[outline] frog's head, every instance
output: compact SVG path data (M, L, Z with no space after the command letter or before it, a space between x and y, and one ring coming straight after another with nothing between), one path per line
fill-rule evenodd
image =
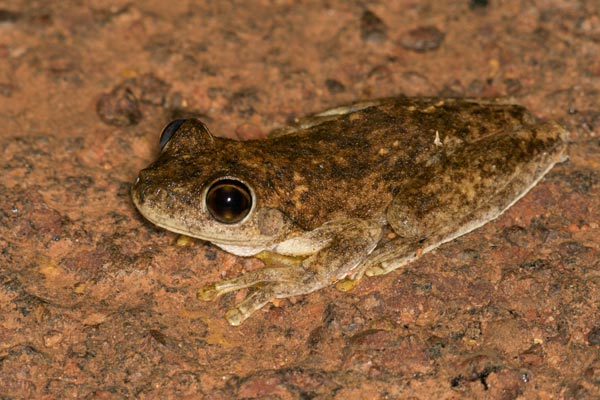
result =
M266 249L288 234L293 226L279 210L265 206L258 197L259 190L253 186L249 170L239 163L239 159L245 158L244 152L244 143L212 136L204 124L196 119L180 119L172 122L165 128L160 138L161 154L157 160L141 172L132 189L133 201L142 215L155 224L172 231L212 242L240 255L251 255Z

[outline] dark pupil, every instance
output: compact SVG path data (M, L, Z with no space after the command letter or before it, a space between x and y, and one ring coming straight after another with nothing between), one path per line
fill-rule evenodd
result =
M241 221L249 212L252 206L252 199L248 188L240 182L235 180L223 180L215 183L210 187L207 194L206 203L208 209L212 216L219 222L229 224L235 223Z

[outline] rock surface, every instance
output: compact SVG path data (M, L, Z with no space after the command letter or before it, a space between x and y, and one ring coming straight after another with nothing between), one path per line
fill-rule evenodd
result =
M0 392L6 398L211 398L327 399L466 398L600 398L600 138L600 61L600 16L596 1L452 2L373 1L367 9L353 2L250 1L246 2L148 2L79 0L59 2L0 1ZM259 136L295 117L351 101L396 95L509 96L541 117L559 120L571 133L570 161L556 167L536 188L499 219L428 254L404 270L364 281L351 293L340 293L333 288L267 307L239 328L231 328L222 317L232 298L204 304L194 300L197 287L259 267L260 261L232 256L200 241L183 239L150 225L134 210L128 191L139 170L157 155L160 129L173 117L198 116L218 135L242 139Z

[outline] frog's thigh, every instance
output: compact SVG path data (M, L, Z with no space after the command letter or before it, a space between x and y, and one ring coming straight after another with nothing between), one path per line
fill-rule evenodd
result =
M376 249L365 263L365 275L370 276L385 274L403 266L444 243L450 241L482 226L500 215L528 191L532 183L517 176L502 187L492 196L472 206L473 210L469 213L461 216L456 204L452 203L446 206L439 206L429 211L425 217L418 219L400 206L392 212L401 217L404 211L413 223L409 229L405 226L398 227L398 219L395 225L390 222L395 232L401 236L387 243L383 247ZM401 234L413 234L407 238Z
M430 235L407 243L405 238L399 237L386 243L385 245L377 249L365 263L364 268L364 274L368 276L374 276L386 274L399 268L404 266L418 258L422 255L436 248L443 243L450 241L479 227L500 214L497 212L490 213L491 207L486 206L476 210L462 218L454 221L447 221L437 226L430 226Z
M387 221L398 236L409 242L415 242L422 241L445 226L452 231L466 208L469 211L477 207L475 199L470 205L467 199L457 193L440 193L439 181L432 181L420 187L417 192L398 195L393 199L386 211Z
M421 254L422 250L441 237L459 229L464 220L470 220L470 216L457 219L457 211L460 207L461 198L450 196L441 201L439 195L433 187L420 187L419 193L403 196L396 196L388 207L386 214L388 222L398 237L382 245L373 252L353 278L360 279L364 273L368 276L385 274L414 260Z
M374 251L364 265L364 275L373 276L386 274L411 262L442 244L473 230L499 215L497 208L488 204L484 204L470 213L462 216L451 214L452 209L441 207L431 211L414 227L412 232L419 233L408 237L400 235Z

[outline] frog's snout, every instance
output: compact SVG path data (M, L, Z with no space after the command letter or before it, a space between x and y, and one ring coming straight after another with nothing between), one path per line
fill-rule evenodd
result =
M150 186L151 179L149 179L148 173L142 170L138 175L134 183L131 188L131 196L134 203L138 209L146 202L147 194Z

